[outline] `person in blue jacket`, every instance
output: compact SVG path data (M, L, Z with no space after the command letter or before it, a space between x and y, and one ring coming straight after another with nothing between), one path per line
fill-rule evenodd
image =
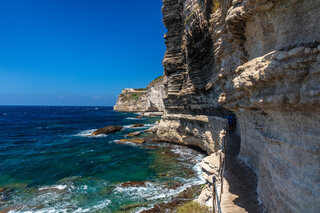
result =
M228 113L227 117L226 117L228 121L229 131L230 132L232 132L234 130L235 118L234 114L230 113Z

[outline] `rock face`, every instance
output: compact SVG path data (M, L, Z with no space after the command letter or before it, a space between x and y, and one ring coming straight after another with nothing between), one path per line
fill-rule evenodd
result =
M91 136L94 136L102 134L106 134L119 131L122 130L123 127L121 126L109 126L102 128L98 129L91 134Z
M145 139L143 138L133 138L129 139L121 139L120 142L130 142L140 144L145 143Z
M166 76L160 76L154 80L148 85L146 89L123 89L121 93L118 97L116 105L114 106L114 110L118 111L127 112L161 112L164 110L163 97L165 96L165 92Z
M139 127L143 127L145 125L142 123L136 123L132 125L131 128Z
M163 1L163 21L168 31L165 36L167 48L163 62L167 82L164 86L167 92L163 100L165 113L158 127L156 140L197 146L211 154L221 151L226 124L225 115L232 111L237 116L237 126L234 135L241 138L240 156L256 172L258 179L258 197L269 212L317 212L320 207L320 57L320 29L318 21L320 17L320 0L164 0Z
M138 132L135 132L127 134L127 137L133 137L138 136L142 133Z

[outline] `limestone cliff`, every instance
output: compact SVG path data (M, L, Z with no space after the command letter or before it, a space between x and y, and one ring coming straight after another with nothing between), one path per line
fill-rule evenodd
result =
M133 89L131 88L123 89L121 93L118 97L114 110L118 111L127 112L161 112L164 110L163 99L165 95L166 91L165 92L166 76L160 76L151 82L146 88L140 89Z
M167 49L163 62L167 83L167 93L163 100L165 113L158 127L157 140L198 146L210 154L222 153L227 123L225 119L226 114L232 112L237 116L236 128L232 133L235 138L241 139L240 156L256 172L258 179L258 194L260 200L269 212L318 212L320 208L320 76L320 28L319 24L320 14L320 0L163 0L163 21L168 31L165 36ZM200 197L208 204L211 196L208 192Z

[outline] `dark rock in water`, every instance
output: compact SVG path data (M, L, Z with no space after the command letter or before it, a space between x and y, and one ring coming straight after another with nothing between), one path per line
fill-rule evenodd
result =
M157 146L150 145L146 145L144 146L143 147L143 148L154 149L160 148Z
M179 194L178 196L171 201L167 203L164 203L156 204L153 208L146 210L141 211L141 213L159 213L176 212L177 208L188 202L193 200L201 191L202 188L201 185L196 185L187 189L180 193Z
M128 137L133 137L138 136L142 133L138 132L135 132L127 134Z
M142 115L138 115L134 118L143 118L143 116Z
M119 131L122 130L123 127L121 126L109 126L102 128L95 131L90 135L93 136L102 134L106 134Z
M183 183L176 181L171 181L167 182L165 187L164 188L172 189L175 190L179 187L183 186Z
M139 187L144 186L147 184L143 181L133 181L131 182L127 182L120 185L123 187Z
M2 200L6 200L14 190L15 189L9 188L0 188L0 201ZM0 212L1 213L1 210Z
M133 125L132 124L131 128L138 127L143 127L145 125L142 123L137 123Z
M6 213L17 210L21 210L23 208L21 207L10 207L0 210L0 213Z
M140 144L145 143L145 139L143 138L134 138L130 139L122 139L121 138L120 143L123 142L130 142Z
M138 207L142 207L147 205L149 203L132 203L134 204L129 204L121 206L120 205L120 210L128 211Z

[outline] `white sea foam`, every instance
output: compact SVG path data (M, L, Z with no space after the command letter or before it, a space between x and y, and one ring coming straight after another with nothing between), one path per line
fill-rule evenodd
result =
M175 153L179 154L182 160L183 157L184 161L187 159L194 160L196 164L191 168L195 171L196 175L190 178L177 178L177 180L183 182L183 185L174 189L170 189L166 187L160 183L153 183L147 182L145 186L133 187L122 187L119 185L114 189L114 193L120 197L129 197L135 199L143 198L149 201L161 200L161 202L167 202L175 196L193 185L197 185L206 183L201 174L200 162L204 156L201 154L197 154L196 151L188 149L184 147L178 146L173 146L175 147L171 150ZM142 207L135 209L135 212L139 212L149 208L153 208L153 205L146 207ZM193 164L188 163L189 166Z
M65 185L55 185L53 186L46 186L39 188L40 191L54 189L63 190L67 188L69 186Z
M114 141L110 141L110 143L119 143L120 141L120 144L124 144L132 146L139 146L135 143L127 141L113 140Z
M114 190L114 194L120 197L129 197L132 199L139 199L143 198L149 201L155 201L157 200L168 201L173 197L182 192L193 185L203 184L202 183L204 182L197 177L186 180L189 181L185 183L181 186L174 189L169 189L158 183L151 183L147 182L145 186L135 187L121 187L121 185L117 186ZM139 212L147 208L141 208L143 209L138 209L134 212Z
M143 120L145 118L140 118L130 117L125 118L128 120Z
M33 211L27 210L28 211L20 210L10 210L8 213L49 213L65 213L70 212L70 206L66 205L58 205L54 207L45 208L40 210L31 210ZM78 208L72 211L72 212L77 213L83 213L95 211L100 210L106 211L111 202L111 201L107 199L103 201L102 201L96 205L93 206L89 208Z
M152 127L156 124L144 124L144 126L142 127L131 127L135 124L132 124L128 125L124 125L122 130L120 131L123 131L127 129L143 129Z
M205 181L203 177L202 176L202 171L200 165L201 162L204 156L203 154L196 153L196 151L189 149L186 148L181 146L176 145L170 150L174 153L179 155L180 157L179 159L183 161L188 160L187 162L194 162L195 164L192 168L195 172L197 175L197 176L188 180L188 179L183 180L191 183L191 185L196 185L205 183Z
M144 124L144 126L142 127L134 127L131 129L140 129L149 128L154 126L154 124Z
M107 199L105 200L94 206L93 205L93 209L103 209L107 207L111 202L111 201Z
M130 129L132 125L127 125L123 126L123 127L121 131L125 130L126 129Z
M75 136L79 136L86 137L91 135L96 129L87 129L89 130L84 130L76 134Z
M87 137L107 137L107 136L106 134L102 134L93 136L91 136L92 133L98 129L87 129L89 130L84 130L74 135L74 136Z

